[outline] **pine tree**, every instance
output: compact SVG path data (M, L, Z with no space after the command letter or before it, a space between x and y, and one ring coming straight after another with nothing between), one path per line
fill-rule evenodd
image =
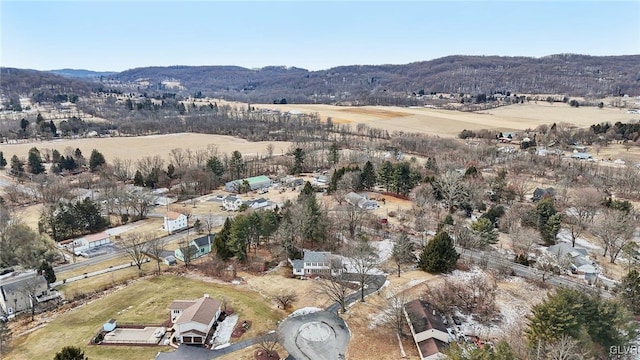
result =
M337 143L333 142L330 146L328 159L329 163L335 167L339 162L339 148Z
M83 351L79 347L71 346L65 346L61 351L55 354L54 360L89 360L85 356Z
M134 176L134 185L137 186L143 187L144 185L144 179L140 171L138 170L136 170L136 172Z
M0 169L4 168L7 164L7 162L3 155L3 153L4 152L0 151Z
M24 171L24 165L22 161L16 156L18 155L13 155L11 159L11 170L13 175L18 177L23 175Z
M305 154L304 150L300 148L296 148L293 153L294 157L294 163L290 174L297 175L303 171L303 166L304 162Z
M394 175L394 168L390 161L386 161L384 162L383 162L378 171L379 172L378 176L380 181L384 186L386 191L389 191L389 186L391 185Z
M56 276L53 267L46 261L42 261L40 265L39 270L43 275L47 281L48 284L54 283L56 280Z
M34 147L29 150L28 157L29 168L31 173L34 174L39 174L45 172L44 166L42 164L42 159L39 150L35 147Z
M471 228L476 235L482 240L483 244L493 244L497 243L498 239L498 235L496 231L493 223L487 218L481 217L476 221L471 224Z
M401 267L404 264L414 264L416 260L416 257L413 251L414 249L413 243L411 242L406 233L402 232L394 244L392 251L391 257L396 264L397 268L398 277L400 277Z
M93 149L90 156L89 163L89 167L91 172L95 172L98 168L106 163L105 159L102 153L95 149Z
M231 230L233 221L231 218L227 217L223 226L221 230L215 237L213 245L216 251L216 253L221 259L226 260L233 257L233 253L229 250L229 242L231 234Z
M361 188L365 190L370 190L376 185L377 179L375 171L373 166L371 162L367 161L360 175L360 180Z
M631 311L635 313L640 315L640 273L637 269L633 269L628 272L626 276L622 278L620 282L617 287L622 301L626 303Z
M446 231L441 231L432 239L427 243L419 257L418 266L421 270L432 273L444 273L452 271L455 267L458 259L460 255L456 252L452 239Z

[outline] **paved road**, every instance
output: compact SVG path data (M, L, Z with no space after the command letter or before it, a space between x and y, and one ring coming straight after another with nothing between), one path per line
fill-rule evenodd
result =
M67 264L55 267L54 270L56 274L60 274L66 271L70 271L78 269L84 267L97 264L121 257L125 257L127 256L125 251L112 245L115 249L109 253L85 259L74 264ZM184 231L169 235L164 237L166 244L178 241L184 237L185 233Z
M489 268L502 268L506 267L511 269L515 275L526 278L536 280L542 280L543 272L537 269L518 264L502 257L498 252L486 252L478 250L465 249L458 247L455 249L461 254L461 258L469 259L475 262L484 262ZM546 274L545 282L555 286L565 287L570 288L587 291L593 291L595 288L584 283L563 277L555 275ZM612 298L615 296L609 291L601 290L601 294L606 298Z
M386 281L386 275L372 275L369 282L366 285L365 292L365 296L367 296L378 290L383 286ZM357 291L347 296L345 302L347 306L355 302L360 300L360 288ZM340 305L337 301L326 308L325 310L329 312L335 312L337 313L340 309ZM347 280L357 281L357 274L344 274Z

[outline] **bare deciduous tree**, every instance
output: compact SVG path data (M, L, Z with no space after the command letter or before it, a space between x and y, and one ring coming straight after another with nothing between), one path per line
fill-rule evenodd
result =
M279 333L272 331L261 335L258 337L259 341L259 347L266 353L266 357L270 359L271 358L278 359L277 354L275 350L278 344L282 342L282 339Z
M121 243L123 249L126 253L132 260L135 265L136 265L140 271L146 257L146 253L148 246L147 239L142 235L138 233L131 233L126 235L122 239Z
M585 347L581 345L579 341L567 335L563 335L555 342L548 344L544 347L545 360L581 360L590 358L590 353Z
M611 264L616 262L615 261L626 244L632 241L632 236L635 225L633 218L633 213L610 209L602 214L593 226L592 231L600 240L604 249L603 257L609 254Z
M360 286L361 302L364 302L364 296L365 288L372 278L372 271L378 266L380 262L379 256L376 250L369 242L362 238L357 244L347 251L347 255L353 268L352 270L356 275Z
M155 258L157 263L157 273L160 274L161 270L162 254L165 249L167 239L164 237L157 237L159 238L154 238L148 241L147 246L146 246L148 254Z
M348 285L349 284L344 272L340 272L337 274L325 276L317 281L318 285L318 293L328 298L332 301L337 302L340 306L340 310L343 314L347 312L346 305L346 299L351 291Z
M117 180L124 182L132 178L133 177L132 170L132 162L130 159L126 159L114 158L113 161L113 174Z
M405 328L407 327L407 321L404 312L404 306L408 300L406 294L401 291L394 293L386 293L382 295L386 300L382 308L383 324L393 330L399 338L406 338Z
M286 310L292 303L296 301L298 297L296 293L292 290L288 290L275 294L272 295L272 299L277 303L279 308Z

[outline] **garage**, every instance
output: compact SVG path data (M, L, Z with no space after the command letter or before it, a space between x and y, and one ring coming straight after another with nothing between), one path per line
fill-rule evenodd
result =
M203 341L202 337L198 336L194 336L193 339L193 343L202 344L203 342Z
M190 336L183 336L182 341L183 343L188 344L192 343L192 337Z

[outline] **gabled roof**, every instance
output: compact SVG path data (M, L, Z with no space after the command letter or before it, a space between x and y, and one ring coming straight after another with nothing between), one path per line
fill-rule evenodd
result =
M205 247L203 246L211 245L215 236L216 235L209 235L203 236L194 240L193 241L196 246L200 248Z
M294 270L302 270L304 267L304 261L302 260L292 260L292 265Z
M7 292L14 293L12 292L21 291L28 284L32 284L34 281L38 283L38 285L42 285L46 286L47 282L43 275L39 275L33 276L33 274L30 276L20 276L15 279L7 279L1 282L0 281L0 286L2 289L3 296Z
M185 215L182 214L177 212L172 211L168 211L166 215L167 218L171 220L176 220L180 217Z
M429 338L429 339L421 341L417 344L423 357L426 357L445 352L448 346L449 345L437 339L433 338Z
M225 202L235 202L241 199L237 198L239 197L233 196L227 196L222 200Z
M416 334L433 329L447 333L447 330L440 317L434 314L434 309L427 303L421 300L417 299L405 304L405 310L410 320Z
M194 304L185 309L176 322L176 324L184 324L190 322L195 322L207 325L210 324L216 315L222 303L218 301L206 296L196 300Z
M194 300L175 300L169 305L169 309L174 310L184 310L195 304L197 302Z
M304 250L304 256L303 261L306 262L329 262L331 258L331 253L329 252L324 252L314 251Z

